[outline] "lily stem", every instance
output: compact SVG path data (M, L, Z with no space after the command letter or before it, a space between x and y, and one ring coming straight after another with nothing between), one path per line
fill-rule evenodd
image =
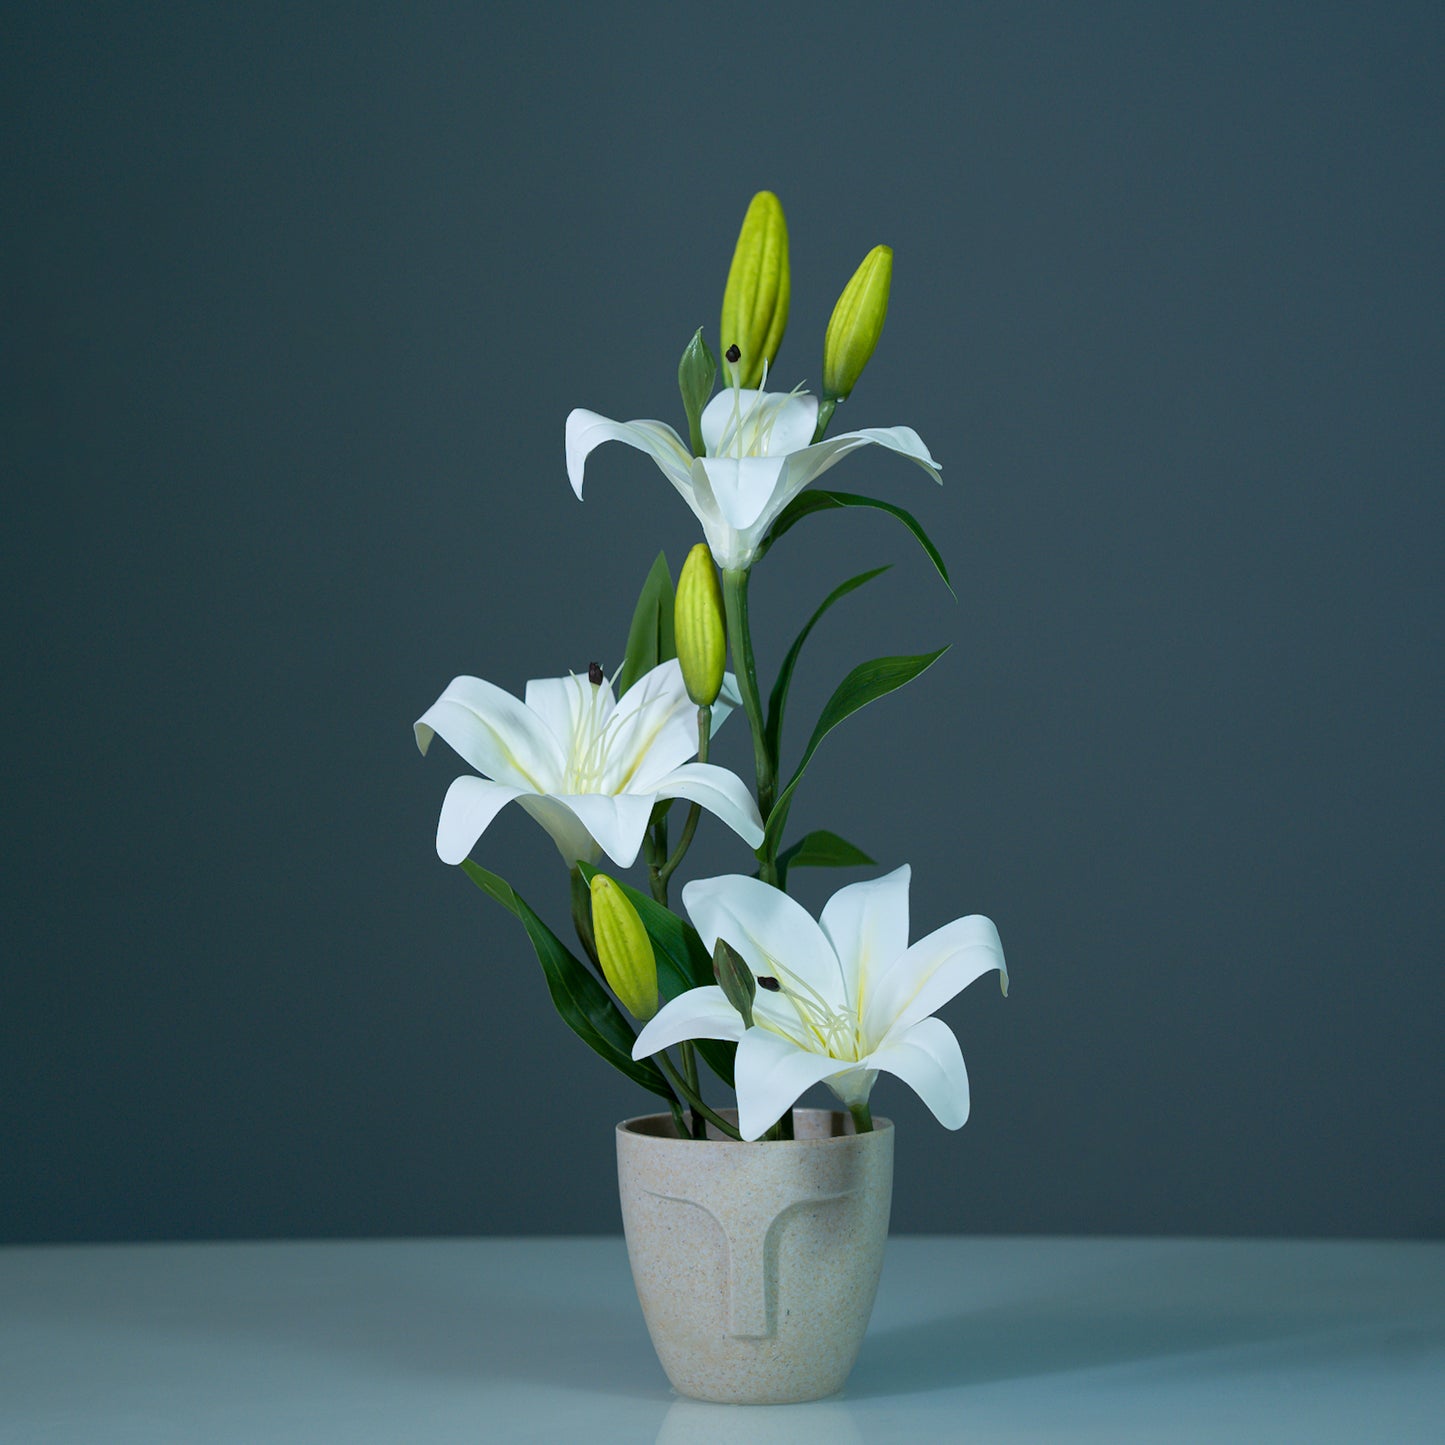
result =
M855 1128L855 1132L859 1134L873 1131L873 1123L870 1108L867 1101L849 1105Z
M648 872L649 888L654 900L665 907L668 903L667 880L662 871L667 853L666 819L655 817L644 837L643 850Z
M680 1054L684 1078L691 1090L701 1099L695 1044L689 1040L680 1044ZM706 1128L704 1119L696 1109L690 1109L691 1129L692 1137L696 1140L704 1140L706 1136Z
M570 898L572 918L575 930L586 955L599 977L605 981L596 948L591 917L591 896L589 887L575 864L570 871Z
M777 1142L790 1141L794 1139L794 1118L793 1111L790 1106L766 1133L763 1138L770 1142Z
M695 1089L690 1088L686 1080L672 1063L665 1051L660 1051L654 1057L676 1092L682 1096L694 1112L700 1115L727 1136L737 1140L741 1138L737 1128L702 1102Z
M728 635L743 703L752 734L759 810L766 828L776 797L776 764L768 746L764 716L758 687L755 661L749 623L748 592L750 572L747 568L723 571L723 592ZM766 836L758 852L761 880L779 887L774 851Z
M669 1098L669 1103L673 1118L675 1129L679 1138L687 1137L686 1121L679 1100L674 1096Z
M657 886L661 885L663 892L658 901L666 903L666 887L671 876L681 862L691 844L698 825L701 809L699 804L693 803L689 809L677 847L661 868L656 873L656 880L653 886L654 896L657 897ZM698 762L708 762L711 727L711 705L704 705L698 708L697 716L698 738Z
M824 398L819 407L815 431L812 438L812 444L816 445L822 440L831 421L837 405L837 400L833 398Z

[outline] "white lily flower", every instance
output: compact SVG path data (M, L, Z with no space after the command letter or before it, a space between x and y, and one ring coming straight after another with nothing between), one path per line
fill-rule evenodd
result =
M908 946L910 868L906 865L882 878L845 887L831 897L817 922L797 901L757 879L733 875L692 882L683 889L684 903L710 954L722 937L762 980L753 1005L753 1026L745 1029L740 1015L716 985L690 990L665 1005L638 1035L633 1055L637 1060L688 1039L736 1040L735 1073L740 1133L745 1140L758 1139L812 1085L824 1081L849 1107L866 1102L879 1071L892 1073L911 1086L945 1128L959 1129L969 1114L969 1085L961 1050L951 1029L932 1014L983 973L998 968L1006 992L1007 973L997 930L989 919L977 915L959 919Z
M523 702L490 683L473 677L457 677L415 724L416 741L423 755L437 734L483 776L458 776L446 793L438 824L436 849L443 862L460 864L502 807L514 799L549 832L569 867L579 860L596 864L604 852L618 867L630 867L637 855L654 805L659 799L685 798L711 811L755 849L763 840L762 820L749 790L735 774L719 766L697 762L697 710L687 693L675 658L642 675L618 702L608 681L575 676L528 681ZM729 675L711 714L713 732L739 701L735 679Z
M912 459L939 481L938 465L917 433L908 427L871 428L847 433L811 445L819 407L817 396L799 392L785 394L733 387L711 398L700 419L706 455L696 458L673 428L655 419L617 422L580 408L571 412L566 422L566 456L569 480L581 499L586 457L601 443L617 440L649 454L697 516L718 566L731 571L749 567L768 528L793 498L847 453L873 443Z

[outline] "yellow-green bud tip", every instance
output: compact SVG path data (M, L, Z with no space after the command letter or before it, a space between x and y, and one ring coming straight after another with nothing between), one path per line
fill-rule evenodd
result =
M685 686L692 701L698 706L709 706L715 701L722 687L726 655L726 631L723 596L717 572L707 543L698 543L690 551L680 572L675 600L674 621L675 644Z
M763 190L753 197L742 225L728 275L722 309L720 343L727 358L726 379L746 388L756 388L762 380L765 362L770 368L781 344L788 319L790 288L787 227L781 205L775 194ZM739 352L735 359L730 353L733 347Z
M869 252L844 289L835 307L826 331L823 370L823 394L826 399L842 400L850 394L875 350L886 318L891 282L893 253L890 247L879 245Z
M658 992L656 962L651 943L636 909L613 879L600 873L594 875L590 884L593 932L599 962L606 980L629 1013L644 1023L657 1012Z

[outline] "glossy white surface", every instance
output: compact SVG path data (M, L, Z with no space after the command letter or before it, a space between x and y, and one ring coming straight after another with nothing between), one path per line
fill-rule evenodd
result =
M55 1442L360 1445L376 1442L668 1442L827 1445L897 1441L1141 1441L1400 1442L1445 1440L1445 1244L918 1238L891 1239L872 1324L845 1392L819 1404L779 1407L715 1407L676 1398L651 1352L619 1238L38 1248L0 1249L0 1440L35 1445Z

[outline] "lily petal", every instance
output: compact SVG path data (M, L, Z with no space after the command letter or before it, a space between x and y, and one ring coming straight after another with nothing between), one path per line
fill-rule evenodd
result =
M691 476L691 483L685 499L700 524L716 563L722 570L737 569L751 564L761 532L749 529L741 533L729 525L723 516L705 468L695 464Z
M503 806L522 794L521 789L470 775L457 777L450 786L442 804L436 836L437 852L442 861L455 866L464 861L477 841Z
M802 477L798 490L807 485L838 462L844 455L865 445L875 444L904 456L921 466L937 482L941 484L940 466L916 431L906 426L868 428L841 434L804 449L790 457L790 489L797 475Z
M609 755L608 786L630 792L655 793L659 782L696 755L698 749L697 708L688 697L678 661L672 658L639 679L620 701ZM735 676L725 673L722 689L712 708L710 738L740 702ZM634 695L639 702L633 711Z
M616 705L610 682L605 680L595 689L599 695L594 698L594 686L584 674L557 678L535 679L527 682L524 697L526 707L541 717L554 734L564 754L569 753L583 708L597 707L600 721L604 724L614 711Z
M744 1032L734 1062L740 1133L745 1140L757 1140L811 1085L858 1067L854 1063L837 1060L827 1055L811 1052L764 1028L754 1027Z
M570 482L577 497L582 499L585 460L596 447L608 441L619 441L649 454L679 490L687 488L692 455L676 432L664 423L653 420L618 422L583 409L575 409L568 415L565 431L566 462Z
M997 969L1007 977L1000 939L993 922L979 914L953 921L915 943L893 963L874 986L864 1010L864 1035L884 1042L917 1025L988 970Z
M740 692L736 675L725 671L719 696L712 705L712 715L710 736L715 736L722 722L732 710L742 705Z
M939 466L918 434L908 426L872 428L839 435L789 456L787 470L764 513L755 522L754 529L760 536L795 497L850 452L868 444L877 444L914 460L940 484Z
M664 1005L639 1033L631 1053L636 1061L684 1041L698 1039L741 1040L745 1032L741 1017L728 1001L720 987L712 985L688 990Z
M736 949L756 975L778 977L786 986L790 974L825 998L835 1008L842 1008L844 983L836 955L822 929L802 905L776 888L758 879L737 875L692 881L683 888L682 900L710 956L720 936Z
M729 827L752 849L761 846L764 830L758 807L746 785L731 771L714 765L694 762L677 768L654 785L655 796L665 798L683 798L701 805Z
M704 473L717 509L728 526L740 532L750 529L770 507L791 459L781 456L745 456L741 458L698 458L691 464L694 481L699 470Z
M818 919L843 967L853 1010L861 1016L879 976L908 949L910 867L906 864L883 877L846 886L832 895Z
M541 718L514 697L494 685L470 676L455 677L437 700L413 726L420 751L425 755L435 734L440 736L466 761L480 773L523 790L544 793L552 790L560 779L564 765L561 746Z
M653 782L696 754L698 748L696 710L687 693L679 662L675 658L661 663L637 679L620 700L612 721L608 746L608 790L651 792Z
M710 399L700 418L700 427L707 456L714 457L729 453L779 456L808 447L815 429L819 404L817 396L806 393L767 393L754 389L727 388Z
M956 1130L966 1122L970 1108L969 1082L960 1047L951 1030L938 1018L925 1018L869 1055L863 1062L869 1068L892 1073L911 1086L945 1129Z
M559 799L547 795L524 794L517 799L518 803L552 838L569 870L579 860L595 866L600 861L604 852L575 813Z
M555 801L570 810L605 853L621 868L629 867L635 860L648 824L655 799L652 795L626 794L612 795L589 793L556 796Z

